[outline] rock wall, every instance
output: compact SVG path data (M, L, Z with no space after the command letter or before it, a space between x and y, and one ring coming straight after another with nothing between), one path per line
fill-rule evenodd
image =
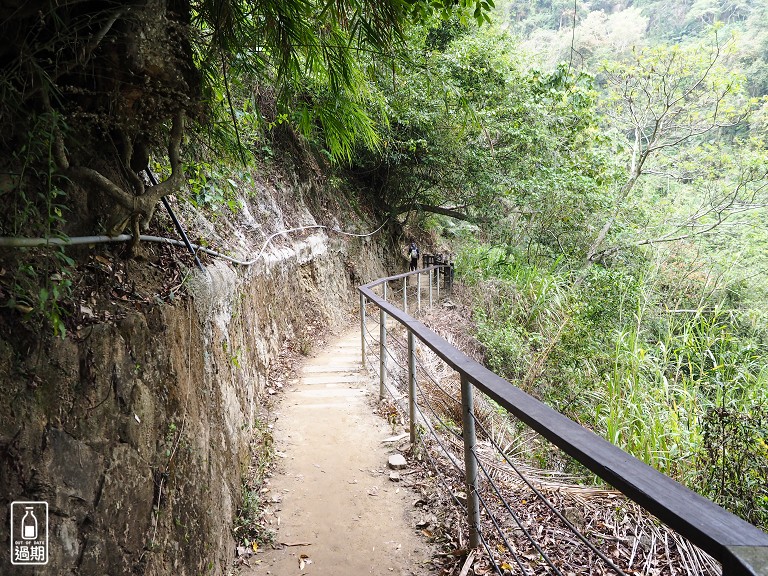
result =
M55 338L26 357L13 342L0 340L0 507L7 512L0 528L0 574L16 574L9 562L9 502L16 500L42 500L50 504L49 565L22 569L27 574L86 575L224 575L235 556L232 524L240 496L241 477L249 462L249 440L270 368L286 339L298 336L310 320L319 320L332 325L348 320L357 302L353 284L383 275L389 247L379 239L347 237L312 229L299 240L281 239L280 246L250 268L237 268L219 261L208 265L206 274L194 270L188 281L190 297L172 304L162 303L134 310L119 321L93 324L62 340ZM271 186L265 185L243 209L247 222L229 223L230 233L214 225L208 232L221 238L231 235L241 247L259 248L264 235L248 235L265 221L251 215L260 211L270 215L273 227L289 227L289 219L281 213L281 195L299 199L317 188L286 180ZM302 201L292 201L293 219L309 225L316 219ZM188 224L200 216L187 214Z

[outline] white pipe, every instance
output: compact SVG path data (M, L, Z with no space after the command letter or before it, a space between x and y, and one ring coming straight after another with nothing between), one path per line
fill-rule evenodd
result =
M62 246L119 242L127 242L133 239L133 235L124 234L113 237L107 236L87 236L64 238L57 237L45 238L32 238L0 237L0 247L13 248L45 246ZM374 235L382 229L388 220L371 233L361 234L348 232L322 225L312 225L288 229L277 232L269 236L256 256L250 260L241 260L201 246L191 244L193 249L221 258L238 265L249 266L255 263L263 254L270 242L277 236L288 233L309 229L329 229L339 234L355 237L368 237ZM186 247L185 243L179 240L169 238L147 235L140 235L139 240L144 241L175 245Z

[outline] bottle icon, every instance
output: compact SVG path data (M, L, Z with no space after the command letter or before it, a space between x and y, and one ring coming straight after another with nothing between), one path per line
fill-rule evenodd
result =
M22 531L22 539L27 540L36 540L38 533L38 523L33 511L33 507L25 507L26 511L21 521Z

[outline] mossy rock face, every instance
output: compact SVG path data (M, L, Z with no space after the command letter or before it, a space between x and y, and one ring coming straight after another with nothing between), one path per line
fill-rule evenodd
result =
M124 260L107 250L82 253L87 272L75 281L77 302L88 309L87 317L74 318L66 339L37 332L14 312L0 307L0 508L15 500L46 500L50 506L50 574L225 574L233 558L232 526L242 495L242 472L248 468L252 432L270 370L287 341L344 321L357 300L348 269L350 265L364 281L386 274L382 257L392 253L382 242L331 237L320 232L282 240L271 259L250 269L235 269L220 262L207 261L208 272L186 281L187 290L175 299L122 299L129 284L131 292L161 295L166 276L150 274L159 267L155 260ZM260 180L263 197L243 201L268 202L279 212L284 202L295 202L285 210L311 220L311 210L291 196L290 185L275 186ZM210 224L212 241L221 246L227 238ZM0 555L0 573L11 572L7 555ZM0 523L0 540L7 539L8 523ZM216 221L230 233L238 223ZM266 222L253 220L246 231Z

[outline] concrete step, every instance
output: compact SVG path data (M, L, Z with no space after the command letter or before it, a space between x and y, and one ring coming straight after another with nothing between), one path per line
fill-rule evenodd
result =
M300 377L300 384L307 385L337 384L346 383L358 383L362 381L362 377L358 374L351 374L343 375L332 373L333 374L324 375L321 373L317 375L305 376Z

